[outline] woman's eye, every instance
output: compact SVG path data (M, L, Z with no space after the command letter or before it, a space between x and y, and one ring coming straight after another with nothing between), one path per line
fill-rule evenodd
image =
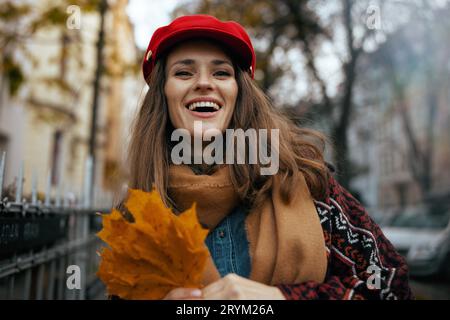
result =
M186 71L179 71L174 74L177 76L189 76L192 74Z
M225 71L219 71L215 73L216 75L221 76L230 76L231 74L229 72Z

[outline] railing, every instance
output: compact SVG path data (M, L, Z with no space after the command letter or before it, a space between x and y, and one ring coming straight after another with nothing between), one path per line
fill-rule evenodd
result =
M47 189L44 202L37 200L36 183L33 183L31 201L22 199L22 167L17 178L15 200L11 201L6 197L2 198L2 191L5 161L4 152L0 164L0 299L104 299L104 287L96 276L99 260L97 253L101 243L96 234L101 229L101 217L95 213L108 211L108 205L101 209L93 209L89 202L99 203L92 194L90 182L92 163L88 158L86 169L84 197L74 201L57 191L57 197L51 200L49 187ZM109 204L110 197L103 197L101 202Z

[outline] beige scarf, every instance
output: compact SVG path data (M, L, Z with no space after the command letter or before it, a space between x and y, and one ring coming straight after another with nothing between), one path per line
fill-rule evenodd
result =
M252 209L248 215L245 222L251 260L251 268L250 279L269 285L299 283L312 280L322 282L325 276L327 265L324 236L317 212L303 175L298 171L295 195L290 204L286 204L281 200L280 191L280 182L278 176L275 177L272 189L272 196L267 198L259 208ZM223 166L210 175L195 175L189 166L182 165L172 165L169 170L169 179L168 194L182 212L191 207L193 202L197 202L197 212L200 222L212 231L239 203L239 197L232 184L229 172L229 166ZM215 267L214 271L209 273L207 282L211 282L219 276ZM210 258L209 265L214 264Z

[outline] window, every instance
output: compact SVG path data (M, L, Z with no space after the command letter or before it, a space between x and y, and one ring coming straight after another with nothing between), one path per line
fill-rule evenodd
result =
M63 134L62 130L56 130L53 136L53 149L51 155L51 174L52 180L51 182L53 186L57 185L59 181L61 163L62 143Z

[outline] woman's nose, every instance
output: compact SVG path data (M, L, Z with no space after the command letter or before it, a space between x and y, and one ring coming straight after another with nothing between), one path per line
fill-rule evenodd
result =
M198 90L205 90L212 89L213 87L213 85L212 80L208 74L204 73L203 74L199 74L197 81L195 84L195 89Z

